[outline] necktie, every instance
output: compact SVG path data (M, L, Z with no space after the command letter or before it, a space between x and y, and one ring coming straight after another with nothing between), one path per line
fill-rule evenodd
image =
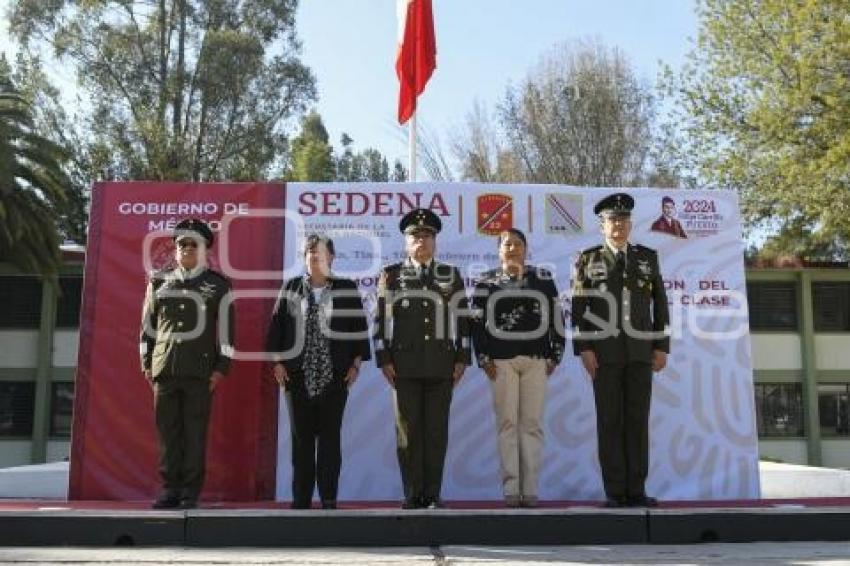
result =
M622 250L617 252L615 256L616 260L616 269L621 273L623 273L625 269L625 254Z

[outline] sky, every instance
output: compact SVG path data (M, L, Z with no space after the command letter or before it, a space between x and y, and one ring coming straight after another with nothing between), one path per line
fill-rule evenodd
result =
M691 48L698 27L693 0L433 0L437 45L437 69L419 103L418 124L439 135L446 150L449 132L460 125L477 99L492 110L510 84L519 84L533 67L558 44L581 39L596 39L624 50L640 76L654 85L662 61L677 68ZM336 148L342 131L353 137L356 149L376 148L392 159L408 160L406 134L396 123L398 85L394 67L397 42L396 0L300 0L296 22L304 63L311 68L317 79L319 98L314 107L322 116ZM8 40L5 12L11 0L0 0L0 50L14 51ZM62 67L47 67L62 76Z
M509 84L518 84L539 61L558 44L584 38L598 39L607 45L619 47L628 55L640 76L654 84L662 60L677 67L691 47L690 38L696 36L697 22L692 0L433 0L437 45L437 69L418 104L418 123L439 134L446 145L445 133L461 124L477 99L491 109L504 94ZM407 158L406 134L399 131L396 120L398 85L394 67L397 39L395 0L302 0L296 22L303 45L303 59L316 73L320 98L317 106L335 143L343 130L353 138L357 147L374 146L392 157Z

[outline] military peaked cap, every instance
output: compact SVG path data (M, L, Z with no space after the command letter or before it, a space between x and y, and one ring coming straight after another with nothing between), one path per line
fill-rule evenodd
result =
M442 223L439 217L433 212L429 210L419 208L411 211L402 218L399 224L400 231L405 234L412 234L422 230L426 230L436 234L440 232L442 227Z
M594 207L594 214L607 216L611 215L616 216L630 216L631 212L634 207L634 201L633 197L625 193L614 193L600 200Z
M190 237L202 239L206 242L206 246L211 247L214 240L214 236L212 231L206 223L198 219L184 219L175 226L173 233L173 240L176 241L182 237Z

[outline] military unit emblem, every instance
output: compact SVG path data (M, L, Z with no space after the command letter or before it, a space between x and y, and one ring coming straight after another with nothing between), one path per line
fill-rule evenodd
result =
M513 200L511 196L503 194L488 193L478 196L477 201L477 227L479 233L487 235L497 235L501 232L508 229L513 228Z

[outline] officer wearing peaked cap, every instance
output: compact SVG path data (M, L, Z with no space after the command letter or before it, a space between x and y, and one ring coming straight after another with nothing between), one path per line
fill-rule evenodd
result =
M463 280L456 267L436 261L434 257L436 238L442 227L439 217L430 210L414 209L401 219L399 227L405 238L407 260L384 267L379 281L375 342L376 360L394 391L398 456L404 490L403 508L439 508L443 470L448 438L449 413L454 383L459 381L470 362L469 327L467 319L458 316L457 311L466 308L466 298Z
M430 232L434 235L438 234L442 228L442 223L439 217L432 211L425 209L415 209L401 218L399 225L400 231L406 235L422 231Z
M629 218L634 207L634 198L625 193L615 193L600 200L594 207L594 214L602 216L619 216Z
M583 251L578 258L573 280L572 317L574 354L579 356L593 383L597 419L598 451L606 497L606 506L655 506L656 500L645 493L645 483L649 467L649 418L653 373L664 369L669 348L668 305L656 251L629 241L632 226L631 215L635 200L627 193L616 193L601 199L593 209L599 217L604 238L604 244ZM605 323L592 323L590 317L594 316Z
M231 287L227 278L206 266L207 251L214 241L214 236L208 225L201 220L187 219L177 224L173 233L178 267L153 274L148 285L143 308L140 342L141 365L145 376L153 385L155 400L155 415L160 451L159 468L163 489L154 504L154 508L194 508L204 481L206 440L213 392L218 382L228 373L233 355L235 317L232 303L222 311ZM219 317L227 314L227 334L217 332Z
M208 225L200 219L186 219L176 224L173 232L172 239L175 243L182 238L187 237L191 239L200 239L205 245L208 250L214 244L214 234Z

